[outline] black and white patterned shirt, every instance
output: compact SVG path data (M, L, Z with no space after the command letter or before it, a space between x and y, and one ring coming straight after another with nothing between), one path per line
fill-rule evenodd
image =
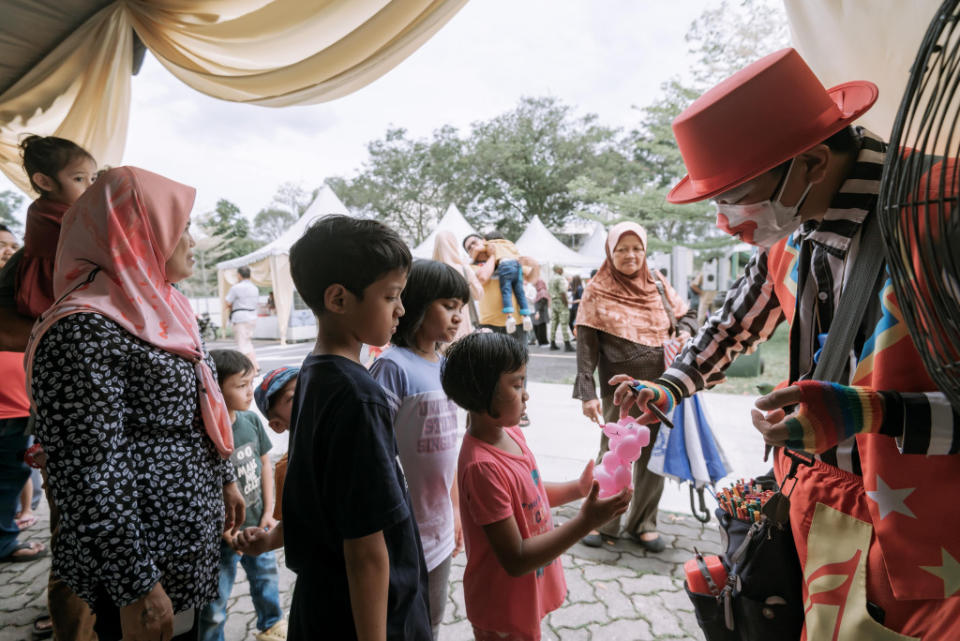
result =
M876 208L886 144L869 131L857 128L860 148L856 161L821 221L807 221L791 236L790 245L800 248L797 300L790 343L790 382L811 378L815 367L814 355L819 347L817 336L828 332L845 281L856 258L862 225L868 214ZM723 372L739 354L753 352L786 318L768 271L767 250L760 250L749 261L742 276L731 287L720 310L714 313L658 381L684 396L724 381ZM903 408L901 446L905 453L945 454L960 451L960 421L943 394L902 394ZM820 456L823 461L861 475L855 438L850 438ZM872 296L852 349L851 365L871 334L882 312L876 291ZM846 380L853 374L850 366Z
M106 600L119 607L135 602L160 581L176 612L206 603L217 597L220 539L224 518L223 485L235 479L232 466L218 454L204 430L199 411L198 382L191 362L144 342L102 315L86 313L68 316L55 323L40 340L33 363L33 391L37 415L36 432L48 455L48 485L60 515L59 534L53 557L53 571L90 604Z

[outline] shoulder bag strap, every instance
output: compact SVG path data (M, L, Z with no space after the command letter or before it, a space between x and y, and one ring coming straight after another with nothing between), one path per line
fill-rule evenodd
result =
M675 312L672 305L669 301L666 295L664 286L659 276L655 276L655 283L663 301L665 311L670 321L670 335L674 337L677 333L676 328L676 321Z
M885 255L878 218L876 211L870 213L863 226L858 253L848 281L842 292L835 317L831 320L831 328L814 371L813 379L845 384L848 382L839 380L845 370L856 334L859 329L870 298L875 294L877 282L881 276Z

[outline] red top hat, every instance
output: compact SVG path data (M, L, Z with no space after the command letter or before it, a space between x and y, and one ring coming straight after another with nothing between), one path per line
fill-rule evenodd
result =
M868 81L851 81L826 90L795 49L787 48L766 56L744 68L699 97L673 121L673 131L689 174L672 189L666 199L673 203L689 203L713 197L755 178L819 143L851 123L872 106L878 95L877 86Z

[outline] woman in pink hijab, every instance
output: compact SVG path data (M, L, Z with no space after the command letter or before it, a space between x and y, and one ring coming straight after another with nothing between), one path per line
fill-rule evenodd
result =
M108 171L65 213L54 271L54 305L36 322L26 354L27 385L36 409L36 434L46 450L49 489L61 519L53 551L53 570L97 613L96 630L101 640L195 638L195 609L217 596L220 534L243 521L243 504L228 457L232 450L232 432L227 412L188 300L172 285L193 273L192 240L187 228L196 190L139 168L123 167Z

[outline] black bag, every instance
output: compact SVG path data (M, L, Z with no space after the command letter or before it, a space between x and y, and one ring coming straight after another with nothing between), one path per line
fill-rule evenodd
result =
M768 518L752 524L735 518L719 507L715 513L720 524L724 551L721 557L728 574L728 579L719 596L693 593L684 586L694 606L697 619L707 641L791 641L800 638L803 623L802 572L789 524ZM755 480L775 490L776 486L771 476Z

